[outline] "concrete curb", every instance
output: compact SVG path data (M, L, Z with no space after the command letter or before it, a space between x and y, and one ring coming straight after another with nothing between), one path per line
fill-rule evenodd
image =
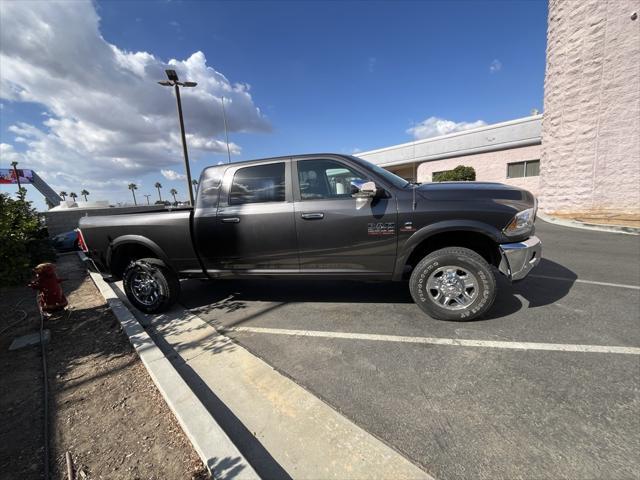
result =
M598 231L613 233L619 233L633 235L640 235L640 228L623 226L589 223L552 217L538 211L537 217L544 221L549 223L567 227L587 230Z
M100 274L89 271L91 278L118 320L152 379L213 478L218 479L260 479L258 475L204 406L130 311L118 297L110 285L104 281ZM88 258L80 252L80 259L84 261Z

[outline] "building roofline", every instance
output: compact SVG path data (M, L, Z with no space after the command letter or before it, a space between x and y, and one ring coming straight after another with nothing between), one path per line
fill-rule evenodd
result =
M463 157L471 155L514 148L518 148L536 145L541 145L541 139L530 138L522 140L489 145L485 146L433 155L422 156L409 159L405 159L382 163L375 163L382 168L420 163L447 159L450 158Z
M377 149L356 153L357 156L373 154L410 146L419 145L456 137L463 136L502 127L526 123L542 119L543 113L520 118L498 123L496 123L475 128L424 139L407 142ZM410 163L414 160L406 160L402 163Z

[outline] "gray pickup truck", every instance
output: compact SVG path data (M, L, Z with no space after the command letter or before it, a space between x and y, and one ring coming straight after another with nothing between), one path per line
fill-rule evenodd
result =
M179 297L181 278L309 277L320 280L332 278L390 281L406 281L416 304L430 317L446 320L469 320L483 315L492 305L496 295L496 270L514 281L524 278L541 259L541 242L534 234L537 201L529 191L497 183L463 182L414 184L357 157L334 154L313 154L250 161L207 167L200 178L195 208L81 218L79 232L81 246L102 270L122 279L127 296L135 307L147 313L165 312Z

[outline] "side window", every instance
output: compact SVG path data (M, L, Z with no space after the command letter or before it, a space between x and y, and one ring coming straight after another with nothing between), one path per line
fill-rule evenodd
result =
M247 167L238 169L234 175L229 195L229 205L236 205L250 203L275 202L281 202L285 201L285 163L270 164Z
M333 160L300 160L297 164L300 195L302 200L333 198L347 198L351 196L352 192L351 181L365 181L360 174L343 164Z

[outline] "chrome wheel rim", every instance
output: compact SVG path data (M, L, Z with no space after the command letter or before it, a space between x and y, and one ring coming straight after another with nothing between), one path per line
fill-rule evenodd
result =
M131 291L136 300L142 304L148 306L152 305L157 302L160 296L160 286L154 277L145 271L137 271L132 275L131 282Z
M426 288L426 292L431 300L439 306L448 310L461 310L466 308L471 305L478 295L478 281L474 274L465 268L459 266L450 265L439 268L432 272L427 281Z

